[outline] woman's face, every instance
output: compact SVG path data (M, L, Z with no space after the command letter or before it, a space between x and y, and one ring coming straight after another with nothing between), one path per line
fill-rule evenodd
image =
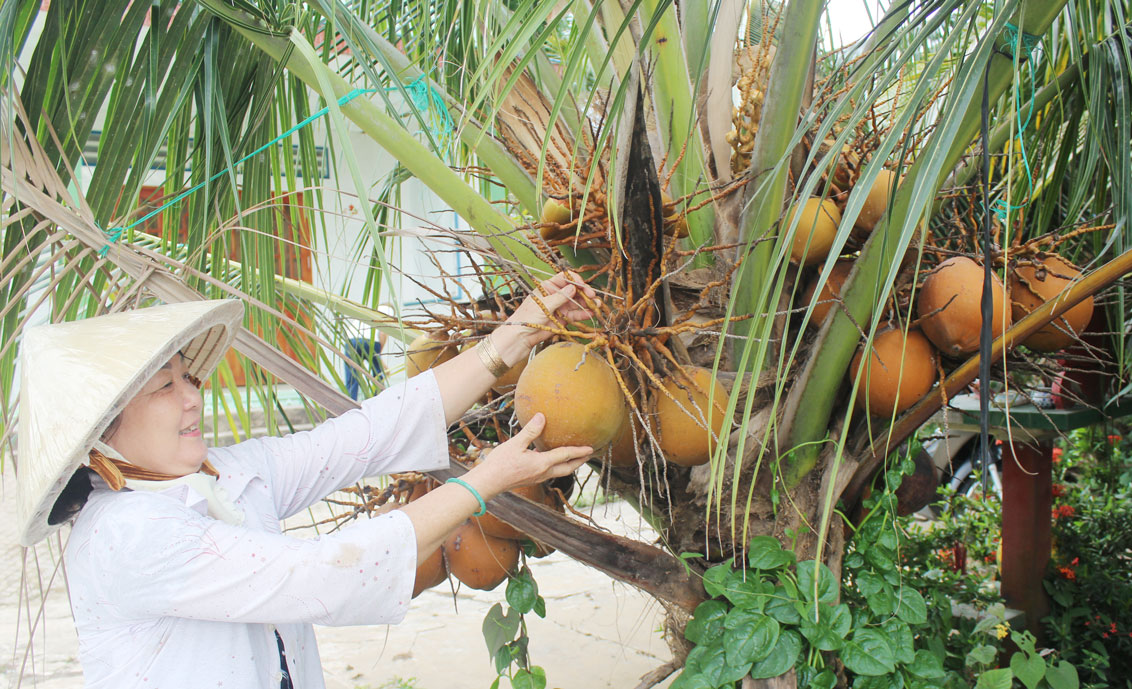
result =
M186 368L182 355L177 354L150 379L121 412L118 426L105 441L122 455L127 461L144 469L174 475L181 475L197 472L207 457L207 448L200 428L202 397Z

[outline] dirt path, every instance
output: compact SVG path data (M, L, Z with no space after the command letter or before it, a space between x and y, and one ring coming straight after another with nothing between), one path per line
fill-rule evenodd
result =
M633 689L641 676L665 662L670 654L659 633L664 614L652 598L557 553L532 563L532 571L546 601L547 619L528 616L532 662L545 668L549 686L565 689ZM444 584L416 598L404 623L394 626L316 627L328 689L487 689L495 678L480 627L487 611L495 602L504 602L504 586L488 593L464 589L455 595ZM38 584L20 601L21 572L28 567L31 582L50 580L58 548L40 544L25 560L15 538L15 482L10 470L5 470L0 491L0 545L2 549L0 584L0 687L35 687L39 689L76 689L82 686L76 641L61 570L41 609ZM594 520L609 530L647 540L635 511L619 502L594 507ZM37 620L32 650L28 652L28 619Z

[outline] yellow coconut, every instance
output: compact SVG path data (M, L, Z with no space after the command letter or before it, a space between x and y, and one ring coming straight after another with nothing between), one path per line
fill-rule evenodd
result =
M1058 255L1049 255L1037 264L1023 264L1013 270L1010 279L1010 295L1014 319L1018 321L1047 301L1054 299L1080 277L1081 273L1077 268ZM1072 307L1064 314L1028 337L1021 343L1034 351L1051 352L1071 346L1090 322L1094 309L1094 298L1090 296Z
M586 350L582 344L561 341L544 349L529 361L518 382L515 392L515 408L519 422L525 425L538 412L544 413L547 425L535 444L542 450L565 446L590 446L597 452L608 446L615 436L626 414L626 405L614 371L598 352Z
M710 370L698 367L687 367L691 381L673 379L666 382L663 388L669 393L654 392L654 409L660 449L667 461L683 466L692 466L707 463L718 441L726 442L726 418L727 392L712 376ZM712 403L709 407L708 395L713 389Z
M859 229L871 232L879 220L887 211L890 198L897 180L895 172L887 170L881 170L874 181L873 186L870 188L864 204L854 224Z
M799 219L791 250L791 259L796 263L803 265L810 265L824 260L832 247L841 217L841 213L832 199L809 198L800 206L796 206L791 216L790 224L797 215ZM783 230L788 229L789 225L784 225Z
M574 228L562 228L561 226L570 223L572 219L572 212L570 206L556 199L549 199L543 204L540 220L545 226L539 229L541 237L547 240L561 238L573 234Z
M647 441L640 423L632 413L627 413L623 422L610 446L609 456L612 466L637 466L636 447L642 446ZM636 446L634 444L634 434L636 438Z
M973 353L978 350L982 320L981 299L984 275L984 268L968 257L957 256L943 262L927 276L918 296L917 307L923 332L942 353L954 357ZM1011 314L1005 309L1006 293L1003 284L996 276L992 276L992 314L991 333L996 339L1011 323Z
M466 585L477 590L491 590L505 580L518 564L520 552L517 541L497 538L484 534L478 526L470 521L466 521L452 533L443 545L450 572Z
M424 591L437 585L446 580L448 574L441 548L437 547L434 552L417 565L412 596L414 598ZM413 486L407 501L411 502L421 497L438 484L431 479L426 478Z
M406 375L410 378L453 358L459 353L457 345L448 341L448 334L442 330L420 335L410 343L406 351Z
M856 400L858 407L866 409L871 415L885 417L902 412L917 401L930 390L936 378L936 361L934 351L928 339L919 331L909 331L906 340L902 329L891 329L875 335L872 351L858 390ZM855 380L863 358L863 351L858 351L851 364L851 374Z
M447 579L447 569L445 565L442 550L439 546L432 554L417 566L412 597L416 597L425 590L438 585Z
M819 304L815 305L811 316L810 325L815 327L820 326L827 316L837 305L833 302L840 297L840 291L854 264L852 260L839 260L835 264L818 297ZM812 301L817 284L816 278L810 283L802 297L799 306L803 308Z
M472 521L478 525L485 534L498 538L518 540L527 537L525 533L505 522L492 514L488 513L480 517L473 517ZM524 486L509 491L534 502L548 504L548 494L544 486L540 484Z
M839 189L843 191L849 188L851 179L854 171L858 169L860 164L860 158L856 153L844 147L838 156L830 177L833 182ZM832 149L834 139L825 139Z

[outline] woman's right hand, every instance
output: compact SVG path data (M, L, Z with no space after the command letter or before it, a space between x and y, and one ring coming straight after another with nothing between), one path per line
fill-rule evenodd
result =
M546 418L540 413L534 416L518 433L489 452L484 459L460 478L487 502L501 493L515 488L570 474L592 455L592 447L562 447L546 451L530 450L531 443L542 433ZM418 564L433 553L450 533L473 514L478 507L478 501L468 489L456 483L446 483L400 509L413 523L417 542Z
M593 448L586 446L566 446L545 451L531 450L531 445L545 427L545 415L538 413L511 438L491 450L484 459L464 476L464 480L472 482L487 501L498 494L521 486L539 483L554 478L571 474L593 454Z

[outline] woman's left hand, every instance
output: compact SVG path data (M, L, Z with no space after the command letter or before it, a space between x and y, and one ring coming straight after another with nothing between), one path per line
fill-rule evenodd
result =
M552 333L543 328L557 323L561 325L591 318L595 315L587 306L582 294L597 305L601 304L594 289L588 285L575 272L567 271L558 274L540 283L538 289L527 296L517 309L495 332L492 337L496 346L507 363L512 364L525 356L533 346L551 337Z

